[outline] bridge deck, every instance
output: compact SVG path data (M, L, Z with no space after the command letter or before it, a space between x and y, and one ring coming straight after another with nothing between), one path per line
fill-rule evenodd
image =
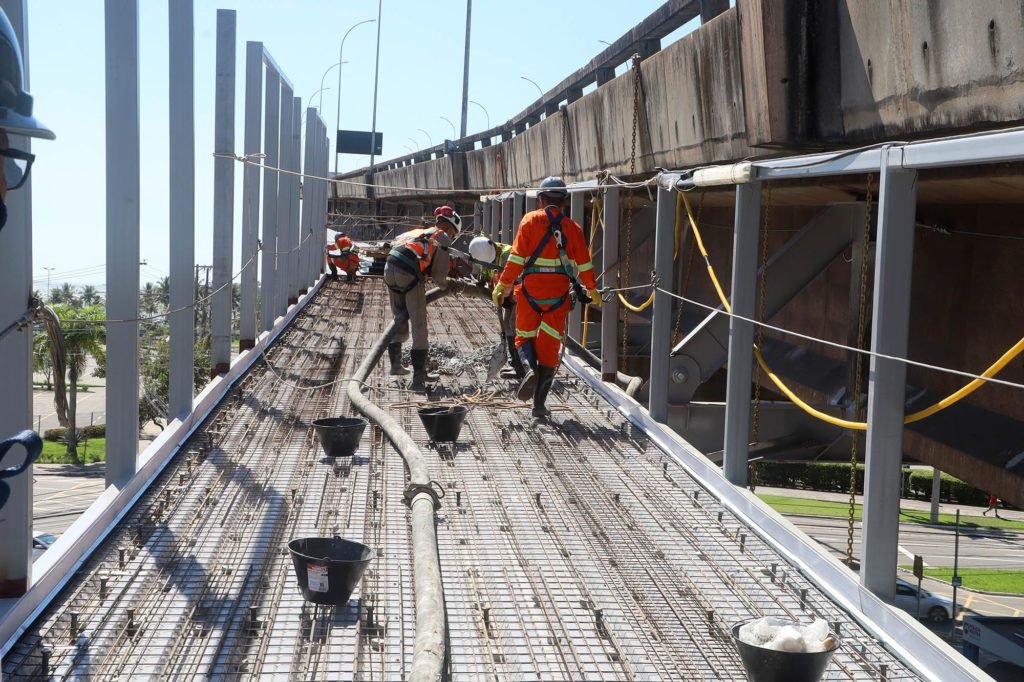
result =
M344 384L389 321L381 282L362 278L356 286L330 281L279 341L237 386L3 661L3 674L13 680L38 677L48 647L49 673L60 678L116 679L287 676L297 679L395 680L406 677L414 648L414 604L404 464L377 428L369 428L351 464L333 465L323 458L308 423L315 418L349 413ZM845 641L825 679L918 679L915 675L788 563L579 380L563 372L552 393L553 425L537 425L501 384L496 395L471 410L455 453L426 449L434 477L447 491L436 520L447 607L451 680L742 679L744 675L728 633L730 623L754 615L818 616L838 624ZM334 534L365 542L380 552L347 608L312 608L299 594L285 545L291 538ZM479 359L496 339L494 316L481 301L451 296L432 306L431 333L445 373L435 400L475 391L482 381ZM415 414L416 397L378 368L371 378L371 398L390 409L418 442L428 440Z

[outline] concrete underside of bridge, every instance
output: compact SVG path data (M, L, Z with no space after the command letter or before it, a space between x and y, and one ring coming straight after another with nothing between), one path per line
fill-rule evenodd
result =
M731 9L641 62L635 177L646 177L661 168L682 168L962 133L1020 124L1024 117L1024 21L1018 3L990 3L981 11L969 3L909 2L876 3L741 0ZM1024 199L1024 165L1012 164L922 170L918 177L909 350L911 360L979 374L1020 338L1024 323L1024 304L1017 294L1024 239L1018 216ZM634 75L630 70L517 131L511 124L503 142L417 163L383 164L339 177L384 185L374 192L361 185L335 184L333 212L364 237L386 236L420 223L436 202L451 202L469 216L475 199L453 191L534 186L547 175L562 174L569 182L595 179L601 171L628 177L632 152ZM1016 388L991 383L940 415L908 426L904 436L905 459L931 465L1024 507L1024 394ZM845 227L852 243L767 321L795 332L855 346L860 297L860 243L864 230ZM772 366L810 402L831 413L852 415L854 384L853 356L843 351L770 332L767 354ZM878 201L879 178L857 175L775 183L762 199L769 259L818 213L836 203ZM721 448L721 404L725 388L724 368L674 407L673 424L710 453ZM724 282L730 277L734 210L732 187L694 193L712 263ZM841 431L775 410L782 416L767 430L786 434L800 448L780 448L771 456L848 458L850 438ZM648 191L636 191L633 240L620 228L618 257L628 262L634 284L645 281L654 265L654 213ZM671 281L675 292L712 306L718 303L684 220L680 252ZM905 409L910 414L954 392L970 378L910 365ZM629 313L631 353L624 359L627 372L646 375L646 318ZM691 306L678 315L674 338L681 339L699 325L705 313ZM998 375L1003 380L1024 383L1024 365L1018 358ZM874 243L868 263L868 338ZM373 213L388 217L368 228L363 217ZM773 386L761 376L766 398L778 398ZM873 213L866 213L869 240L875 237ZM629 193L623 190L621 224L625 224ZM589 198L584 223L592 221Z
M406 678L414 649L414 602L408 509L401 503L407 480L403 462L377 428L370 426L351 462L324 459L309 424L315 418L350 413L344 384L391 318L381 281L363 277L354 285L331 281L194 434L163 473L3 659L4 678L148 679L255 678L394 680ZM441 401L480 390L455 450L431 449L414 410L420 397L378 368L368 382L369 395L393 415L429 455L431 476L447 490L436 523L448 617L448 679L619 679L623 680L738 679L744 676L728 631L731 623L759 614L821 617L838 625L845 643L828 668L827 679L918 679L912 672L781 554L698 484L676 461L625 420L577 377L562 370L552 395L553 424L536 424L504 383L484 386L480 361L495 340L493 315L480 300L454 296L433 304L429 324L443 379L429 398ZM302 601L285 545L292 538L335 535L365 542L379 551L351 602L341 608L317 607Z

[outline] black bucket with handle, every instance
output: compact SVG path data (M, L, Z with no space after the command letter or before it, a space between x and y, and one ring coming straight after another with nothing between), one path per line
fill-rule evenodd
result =
M750 644L741 640L739 634L741 627L751 621L744 621L733 626L732 633L739 655L750 682L820 682L834 653L840 646L839 636L829 631L826 649L820 652L800 652L780 651Z
M437 443L457 441L464 421L469 409L463 405L451 405L420 408L418 414L431 442Z
M300 590L307 601L318 604L341 606L346 605L368 565L376 556L375 551L364 544L336 537L330 538L313 537L294 539L288 545Z
M313 421L313 427L327 457L351 457L357 449L364 431L368 423L367 419L355 417L337 417L320 419Z

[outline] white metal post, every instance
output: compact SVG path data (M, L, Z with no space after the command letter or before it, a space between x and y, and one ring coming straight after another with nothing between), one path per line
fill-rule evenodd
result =
M500 243L511 243L512 239L512 208L514 200L512 196L501 202Z
M310 280L309 258L310 252L310 247L314 241L312 231L313 208L316 192L314 188L316 182L307 177L303 177L302 184L301 228L300 240L303 244L300 281L302 285L306 285ZM316 109L309 106L306 110L305 123L306 135L303 147L303 171L306 176L316 175L315 158L315 152L318 138L317 129Z
M0 328L5 328L25 313L32 293L32 245L31 176L21 188L8 193L5 201L8 211L7 223L0 232L0 292ZM0 581L0 598L19 597L26 591L30 579L33 489L33 470L31 466L26 472L5 481L11 488L10 496L0 512L0 528L4 537L0 547L0 574L6 577ZM32 429L32 327L28 326L24 329L13 331L0 341L0 436L2 440L22 430ZM0 0L0 6L6 12L21 46L24 61L26 85L28 90L29 66L27 36L27 8L25 0ZM11 135L8 142L12 148L30 151L29 137ZM13 466L13 451L3 467Z
M194 111L194 0L169 0L169 204L169 263L170 271L169 358L168 408L169 417L183 419L191 412L193 399L195 340L193 275L195 262L195 134Z
M501 220L502 202L493 198L490 202L490 217L488 237L494 241L499 241Z
M671 347L673 298L668 294L656 289L651 327L651 351L648 411L653 419L661 423L668 423L668 391ZM660 288L671 289L674 278L674 229L676 196L674 192L659 188L657 195L655 249L655 272L661 283Z
M865 488L862 534L861 585L880 597L891 601L894 597L898 551L901 474L906 364L872 354L870 364L867 418ZM883 153L880 180L871 348L874 353L894 357L906 357L908 342L916 203L917 171L902 169L903 149L885 149Z
M615 287L619 256L619 187L605 187L603 207L604 213L604 228L602 250L603 277L601 283L603 287ZM613 295L602 306L601 337L601 364L602 380L614 383L618 368L617 350L619 341L618 319L619 313L619 302L617 296Z
M580 333L581 327L583 310L586 303L585 301L578 301L576 306L569 313L565 334L578 340L582 337ZM584 214L585 196L583 192L572 192L570 196L570 218L584 229L584 234L586 237L584 222L585 224ZM526 194L516 193L516 199L514 205L514 221L517 226L522 217Z
M211 305L212 330L211 343L211 371L215 374L226 373L230 367L232 316L232 273L234 205L234 160L228 156L214 158L213 273L213 289ZM234 155L235 101L236 10L217 10L214 150L216 154Z
M270 168L278 166L280 146L280 122L281 84L279 75L272 69L266 69L266 85L264 139L264 152L263 189L262 232L260 306L260 329L267 332L273 328L277 313L274 301L277 283L277 252L279 174Z
M120 488L130 480L136 470L139 424L139 338L138 334L140 225L140 120L139 115L138 0L105 0L106 151L106 314L108 319L125 322L108 322L106 343L107 365L106 383L107 441L105 473L106 483Z
M723 471L728 481L738 486L747 486L748 466L751 419L752 346L754 338L753 324L731 317L729 325L728 368L726 400ZM756 314L757 265L761 203L761 182L736 185L736 197L731 294L731 310L738 316L754 318Z
M289 208L290 230L288 261L289 265L289 275L287 291L287 305L298 303L298 291L300 284L299 261L299 251L304 245L303 236L300 230L300 191L301 179L296 175L289 175ZM297 174L301 169L301 132L302 110L301 97L293 97L291 152L291 162L289 168Z
M483 225L482 224L483 206L482 202L475 202L473 206L473 231L477 234L482 234Z
M242 228L239 329L240 333L239 350L243 351L254 347L256 335L256 301L258 266L258 243L260 184L259 168L254 164L245 164L243 171ZM263 92L263 43L249 41L246 45L245 112L243 152L246 156L261 153L261 139Z
M275 318L285 313L287 306L287 289L289 281L289 270L288 251L291 245L290 195L291 177L283 173L278 173L277 226L277 243L276 250L277 270L276 285L273 291L273 314ZM294 110L292 87L282 79L280 109L279 152L279 168L289 169L292 157L292 121Z

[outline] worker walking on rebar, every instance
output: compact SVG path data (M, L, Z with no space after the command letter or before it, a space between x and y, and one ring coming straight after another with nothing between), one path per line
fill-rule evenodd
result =
M335 237L334 244L336 251L332 251L331 245L327 245L327 259L332 278L337 278L339 268L346 273L347 281L351 282L355 280L355 274L358 269L359 261L358 252L351 239L343 232L338 232Z
M480 266L480 282L489 287L495 287L512 251L512 245L494 241L484 236L478 236L469 243L469 253L475 264ZM522 381L526 375L526 370L519 356L515 342L516 296L507 296L499 309L499 315L501 319L501 331L504 336L510 364L514 377ZM507 370L503 369L503 377Z
M538 195L538 209L527 213L520 222L510 255L492 295L495 304L500 306L519 277L520 281L514 292L517 300L515 342L527 373L520 386L518 396L522 400L533 398L533 416L540 418L546 417L551 413L544 405L558 366L562 336L570 306L570 290L574 288L581 303L588 297L590 304L599 307L601 302L588 249L581 228L562 212L568 193L564 180L557 177L550 177L542 181Z
M438 288L445 289L450 265L448 248L461 229L462 219L449 205L434 209L435 227L411 230L398 236L393 242L384 267L384 282L389 287L391 308L397 321L402 312L408 314L397 325L395 335L388 347L391 375L404 375L409 371L401 365L401 345L409 337L411 326L412 348L410 353L413 369L413 378L410 388L416 391L425 391L427 381L436 381L439 376L427 373L428 335L426 312L425 280L429 277Z

